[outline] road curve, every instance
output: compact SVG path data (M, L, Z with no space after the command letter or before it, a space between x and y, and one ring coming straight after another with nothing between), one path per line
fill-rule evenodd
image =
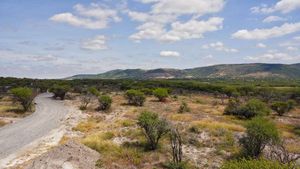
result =
M48 93L44 93L39 95L35 98L36 108L35 112L29 116L15 123L7 125L1 128L0 129L0 160L5 158L11 154L16 152L25 146L29 144L35 140L40 138L48 134L51 130L56 128L60 126L62 120L70 110L64 105L62 101L53 100L51 97L52 95Z

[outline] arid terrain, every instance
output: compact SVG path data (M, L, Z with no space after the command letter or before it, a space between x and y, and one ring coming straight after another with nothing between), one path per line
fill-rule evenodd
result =
M52 149L51 151L32 161L27 162L18 166L44 166L49 167L51 163L57 162L57 159L65 159L66 165L73 166L74 169L77 165L74 158L80 161L87 157L82 156L83 152L88 151L87 156L95 160L88 160L89 163L96 163L94 164L82 164L82 166L96 166L100 168L109 168L113 169L122 168L140 168L138 169L162 168L165 163L171 159L171 149L168 136L163 137L159 144L158 150L154 151L145 150L144 146L146 142L143 132L137 125L137 119L140 113L144 111L149 111L157 113L168 121L182 133L183 139L183 157L189 164L192 168L220 168L223 162L239 152L240 148L238 142L239 138L244 135L246 121L232 116L227 116L223 115L226 106L228 101L223 99L216 98L212 95L206 94L192 94L172 95L164 102L158 102L156 98L152 96L148 97L143 107L137 107L128 105L123 92L113 92L108 94L112 97L113 101L110 111L97 111L98 102L95 98L83 113L88 115L88 118L81 120L71 131L80 134L68 136L64 136L60 142L61 146L54 148L54 152L60 150L60 152L53 155ZM275 113L268 117L274 121L285 141L288 151L295 153L300 153L300 136L294 131L294 126L300 123L300 109L296 108L291 112L281 117L276 116ZM68 101L77 108L81 105L81 95L72 95L73 99ZM182 102L188 103L189 111L181 113L177 112ZM99 154L98 158L94 152L89 152L83 145L96 150ZM74 141L81 146L67 146ZM65 158L69 152L72 152L69 158ZM46 163L42 161L49 161Z

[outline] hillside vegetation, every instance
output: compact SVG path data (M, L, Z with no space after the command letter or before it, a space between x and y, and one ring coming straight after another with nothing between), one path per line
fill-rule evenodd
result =
M189 69L182 69L184 70L176 69L160 69L146 70L138 69L114 70L106 72L101 74L77 75L67 78L68 79L176 79L189 78L193 79L206 78L270 78L274 77L281 78L300 78L300 64L284 65L286 64L264 64L259 63L255 64L237 64L219 65Z

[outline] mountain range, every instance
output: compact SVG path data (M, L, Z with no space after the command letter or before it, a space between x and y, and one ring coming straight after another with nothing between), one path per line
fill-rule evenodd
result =
M300 63L296 64L274 64L254 63L249 64L226 64L218 65L188 69L175 69L163 68L147 70L141 69L126 69L124 70L118 69L98 74L81 74L66 78L70 80L75 79L185 79L216 78L300 78Z

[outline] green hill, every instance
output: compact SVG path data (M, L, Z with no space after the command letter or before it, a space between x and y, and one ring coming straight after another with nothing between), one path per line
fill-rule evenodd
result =
M217 65L211 66L179 70L181 69L154 69L150 70L134 69L130 69L122 70L118 69L99 74L91 75L93 74L81 75L75 75L66 79L164 79L187 78L191 78L195 79L200 78L274 78L300 78L300 64L293 64L289 65L285 64L272 64L254 63L252 64L231 64Z

